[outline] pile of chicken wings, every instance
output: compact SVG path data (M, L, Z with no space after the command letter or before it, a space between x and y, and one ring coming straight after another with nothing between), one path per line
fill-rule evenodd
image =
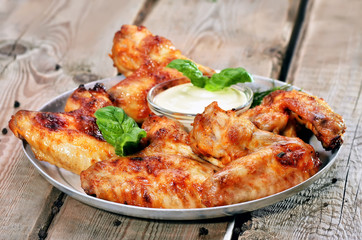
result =
M184 76L179 71L164 67L174 59L188 59L165 38L153 34L144 27L125 25L115 34L111 56L118 71L127 77L108 90L98 83L91 90L81 86L68 98L64 112L55 113L21 110L11 117L9 125L16 137L27 141L38 160L45 161L80 175L82 187L87 194L118 203L155 208L200 208L234 204L264 197L277 193L299 184L318 172L321 162L313 147L298 137L298 132L308 129L316 136L326 150L338 149L343 142L342 136L346 128L342 117L333 111L324 100L300 91L276 91L264 98L262 104L239 115L234 110L224 111L214 102L205 108L204 112L196 116L191 132L187 132L182 124L163 116L152 115L147 103L146 95L155 84ZM129 156L123 157L116 156L113 146L106 142L96 124L95 111L106 106L119 106L147 132L147 136L141 140L141 150ZM207 76L211 76L215 71L207 67L196 65Z

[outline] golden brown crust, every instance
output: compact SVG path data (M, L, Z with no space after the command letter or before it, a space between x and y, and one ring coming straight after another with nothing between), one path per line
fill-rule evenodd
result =
M78 114L83 115L89 115L94 117L94 113L99 109L104 107L113 105L111 98L107 92L102 84L97 83L94 87L87 90L84 85L80 85L70 96L67 100L64 110L65 112L69 112L78 111Z
M158 208L194 208L205 207L201 202L199 190L202 184L217 168L197 157L192 151L188 143L188 135L181 124L165 117L152 116L144 122L143 127L147 132L147 138L142 140L147 147L140 152L129 157L117 158L108 161L104 161L96 164L81 173L81 180L82 186L86 193L107 200L139 206Z
M169 40L163 37L153 35L148 29L142 26L123 25L120 31L116 32L113 41L112 53L110 55L118 72L124 74L125 76L129 76L145 64L157 66L161 65L164 66L169 62L177 58L183 58L180 51L175 48Z
M77 174L86 169L96 162L108 159L116 155L113 146L106 142L98 128L94 114L97 109L107 106L113 105L109 95L101 84L96 84L94 87L88 90L82 85L71 94L66 103L65 109L66 113L61 113L26 111L19 111L10 119L9 126L15 136L28 142L35 156L38 160L45 161L70 171Z
M260 128L262 129L279 133L285 129L288 125L288 121L295 120L304 125L313 132L316 137L322 142L323 146L326 150L330 150L338 148L343 142L342 138L346 128L343 118L332 110L324 100L300 91L293 90L291 91L286 91L280 90L272 93L265 97L261 105L242 114L242 116L249 119Z
M204 114L198 114L193 124L195 128L190 132L191 142L191 146L194 152L199 154L214 164L224 168L211 176L202 184L202 199L204 204L208 207L237 203L260 198L279 192L296 185L307 179L316 173L320 165L320 161L315 152L312 146L303 142L301 139L282 136L256 128L250 121L242 117L238 117L234 111L225 111L219 108L215 102L205 108Z
M45 161L78 174L83 170L87 168L96 162L107 159L115 156L114 147L104 141L100 133L93 117L89 116L78 115L73 113L60 113L34 112L21 110L11 117L9 126L15 136L28 142L36 158L41 161Z
M207 207L211 207L238 203L257 199L277 193L297 185L310 177L316 173L318 168L313 163L309 152L301 146L289 143L285 145L278 145L270 146L241 158L237 159L215 174L209 177L202 185L202 201ZM279 153L286 153L284 155Z
M162 82L181 77L183 77L182 73L181 73L174 69L166 68L162 67L154 68L148 65L144 65L133 74L129 77L120 82L108 90L108 92L115 101L115 105L121 108L125 111L127 115L133 118L137 123L142 123L152 111L148 108L147 95L150 89L157 84Z
M207 107L206 106L204 113L196 116L193 124L193 128L190 133L191 147L194 152L218 167L223 167L233 160L246 155L249 153L248 149L243 146L251 141L253 134L253 130L255 127L252 123L242 118L233 118L233 124L229 124L229 115L236 116L234 111L226 112L219 108L216 102L214 102Z
M65 113L45 113L20 111L13 116L9 124L10 128L18 138L25 139L30 145L37 159L51 163L79 174L81 171L81 184L86 193L108 200L138 206L158 208L193 208L217 206L236 203L261 198L284 190L302 182L317 172L321 163L312 146L295 137L285 137L296 135L296 121L304 124L314 132L327 149L337 148L341 144L345 126L341 117L333 112L323 100L306 94L294 91L289 92L277 91L266 97L261 105L239 116L233 111L223 111L214 103L207 107L204 113L197 115L193 124L193 130L188 134L181 124L165 117L149 116L150 111L147 105L146 96L150 88L158 83L183 76L178 71L164 67L172 60L178 58L186 59L167 39L152 35L146 28L126 25L115 35L111 56L117 69L128 77L109 90L109 94L100 86L87 90L83 87L78 88L67 101ZM142 150L129 157L115 157L114 148L103 139L95 122L94 112L102 107L114 104L124 109L126 113L140 123L147 133L147 137L142 140ZM198 65L199 69L207 75L212 75L214 70Z
M114 38L111 57L120 74L121 73L128 77L113 87L108 91L115 101L116 106L121 107L125 112L139 123L142 123L151 112L148 106L146 97L149 90L154 86L159 83L173 79L183 77L183 74L174 69L164 67L174 59L188 59L179 52L168 39L153 34L144 27L140 27L129 25L123 25L120 31L116 33ZM215 71L209 68L197 64L198 68L206 75L211 76Z
M82 187L87 194L94 195L100 198L116 202L137 206L157 208L199 208L204 206L201 202L199 190L201 185L210 174L213 173L212 169L205 166L191 159L177 155L154 155L156 156L134 157L118 158L97 163L81 173L81 179Z
M206 107L204 113L197 115L193 124L193 128L190 134L191 147L193 151L214 164L220 167L223 167L234 160L260 150L261 149L280 142L289 143L287 142L297 143L304 146L309 149L308 151L314 152L314 149L308 144L304 143L301 139L282 136L266 131L260 130L250 121L245 118L237 116L233 110L225 111L218 107L217 103L215 102Z
M187 59L168 39L157 35L153 35L145 26L123 25L119 31L115 35L113 41L112 53L110 55L118 72L123 74L127 77L136 71L144 65L150 65L156 68L159 67L164 67L170 62L175 59ZM198 65L199 69L207 75L211 75L215 72L210 68Z

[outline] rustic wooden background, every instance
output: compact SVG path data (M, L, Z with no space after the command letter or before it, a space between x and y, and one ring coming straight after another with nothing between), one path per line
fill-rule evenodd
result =
M341 1L337 0L242 0L195 0L175 1L171 0L49 1L40 0L12 1L0 0L0 93L1 111L0 120L2 132L0 139L0 239L202 239L244 239L360 239L362 231L362 198L360 192L362 173L362 22L362 0ZM154 33L168 38L187 56L202 64L216 69L241 66L256 74L284 80L324 98L334 110L344 116L347 126L344 145L333 168L309 188L290 198L265 208L235 217L235 225L228 231L229 223L233 221L234 217L199 221L158 221L133 218L107 212L90 207L71 198L51 186L35 169L26 158L21 148L21 142L9 132L7 124L12 114L21 109L35 110L52 98L83 83L116 75L116 71L108 54L111 48L113 35L123 24L144 25Z

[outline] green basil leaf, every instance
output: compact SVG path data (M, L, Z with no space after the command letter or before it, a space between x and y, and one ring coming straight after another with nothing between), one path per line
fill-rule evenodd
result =
M188 77L193 85L202 88L204 88L209 91L216 91L233 85L239 83L252 82L253 80L252 76L243 68L227 68L218 73L213 74L211 78L206 77L208 76L203 76L203 74L198 68L196 64L189 60L181 59L177 59L170 62L166 67L177 69L179 71L185 76Z
M280 90L285 90L289 89L290 85L282 85L284 86L274 87L273 87L265 91L254 91L253 97L253 101L251 105L251 108L253 108L261 104L264 97L275 91Z
M203 76L203 74L198 68L196 64L189 60L181 59L176 59L172 61L166 66L166 67L175 69L182 73L183 73L183 75L190 79L192 84L195 86L202 88L205 86L205 83L208 78L205 76Z
M136 150L141 139L147 135L145 131L138 127L137 123L124 112L123 109L112 106L109 106L99 109L95 112L96 122L105 140L113 146L115 147L116 154L120 156L124 156L129 154Z
M223 69L220 73L217 73L213 74L211 78L207 80L205 86L204 86L206 90L211 91L215 91L223 89L223 88L231 86L238 83L252 82L253 80L252 76L243 68L225 68L227 69Z
M138 148L139 143L142 138L146 137L146 133L143 129L137 128L133 128L130 132L123 134L122 138L119 138L115 149L116 154L120 156L125 156L135 152Z

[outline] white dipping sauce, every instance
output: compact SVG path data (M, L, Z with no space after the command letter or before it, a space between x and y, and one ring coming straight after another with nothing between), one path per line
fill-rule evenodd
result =
M245 104L247 100L245 93L234 88L228 87L218 91L209 91L195 86L190 83L186 83L172 87L160 93L154 98L154 102L159 106L170 111L182 113L195 114L204 112L204 108L214 101L217 101L218 105L224 110L228 110L239 107Z

